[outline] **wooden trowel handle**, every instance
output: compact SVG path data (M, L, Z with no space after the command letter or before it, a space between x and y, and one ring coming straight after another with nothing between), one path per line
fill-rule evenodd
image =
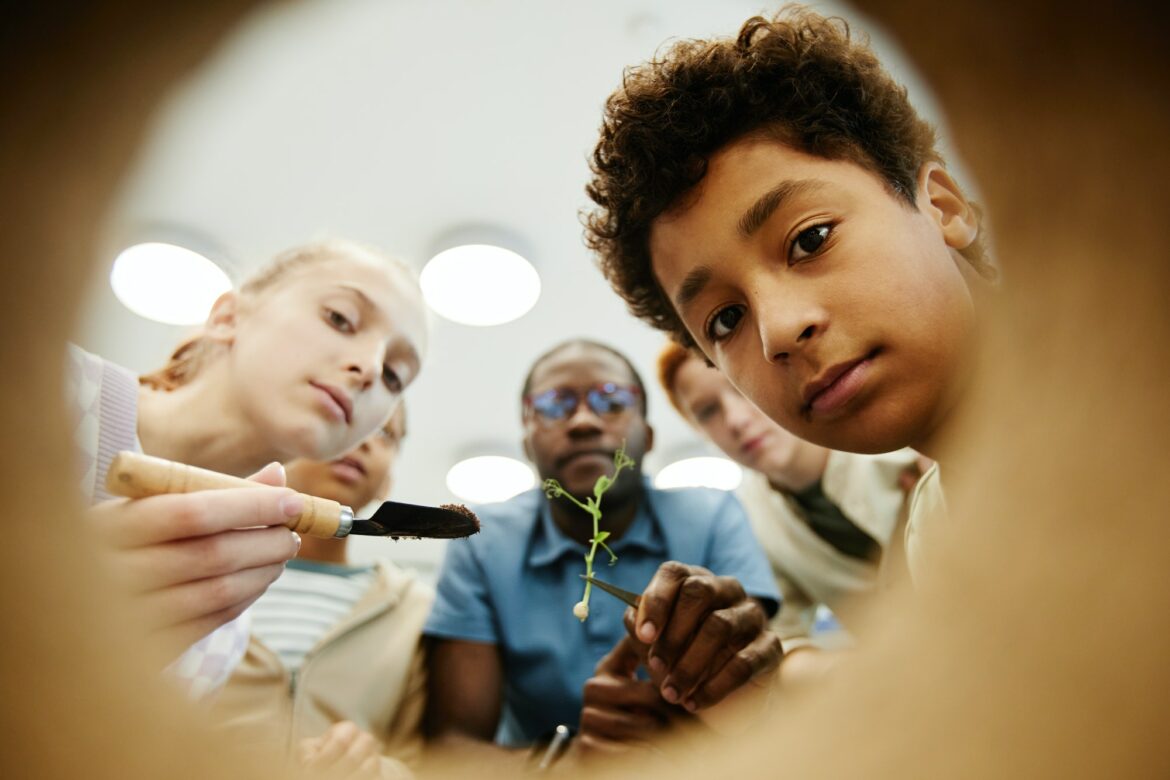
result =
M159 495L245 487L257 487L260 483L139 453L124 451L116 454L108 469L106 487L111 494L129 498L142 498ZM348 534L350 523L342 520L352 521L352 511L335 501L300 493L306 504L300 515L287 521L286 526L299 533L322 538L331 538Z

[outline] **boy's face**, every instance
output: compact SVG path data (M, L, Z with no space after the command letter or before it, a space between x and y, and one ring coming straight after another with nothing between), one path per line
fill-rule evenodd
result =
M896 197L876 175L854 163L811 157L772 140L742 139L713 154L705 178L675 208L652 223L650 244L653 272L696 343L747 397L787 430L810 442L845 451L879 452L928 443L953 404L965 372L965 360L974 328L974 308L967 276L973 272L957 250L973 241L975 229L968 205L944 171L931 163L920 174L916 208Z

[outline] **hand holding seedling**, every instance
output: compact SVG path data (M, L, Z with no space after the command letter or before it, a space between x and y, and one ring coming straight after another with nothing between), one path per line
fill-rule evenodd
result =
M593 563L598 547L602 548L609 554L611 567L617 562L617 557L604 541L611 535L609 531L600 531L601 509L601 497L614 483L623 469L635 465L633 459L626 454L624 444L614 453L614 473L612 477L603 474L596 480L593 491L593 496L587 496L584 503L565 490L556 479L546 479L543 488L548 498L566 497L591 516L593 524L593 535L590 541L590 549L584 558L586 565L586 578L593 577ZM588 605L592 585L587 579L582 600L573 606L573 614L583 622L589 615Z
M760 603L748 596L735 578L717 576L704 568L671 561L661 565L642 595L637 610L627 609L627 629L633 638L648 646L647 663L652 679L661 681L659 688L664 700L693 712L700 711L723 700L749 682L772 679L783 655L779 638L767 629L767 617Z

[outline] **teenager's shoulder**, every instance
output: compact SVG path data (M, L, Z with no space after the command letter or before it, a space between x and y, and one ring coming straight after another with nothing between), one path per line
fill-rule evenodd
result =
M646 496L656 515L664 521L684 523L697 527L706 527L713 526L729 513L742 514L743 508L736 496L730 491L696 487L686 488L660 489L647 485Z

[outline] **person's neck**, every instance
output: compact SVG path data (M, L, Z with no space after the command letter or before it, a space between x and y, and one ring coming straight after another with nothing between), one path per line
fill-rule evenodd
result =
M339 565L348 565L347 546L348 539L325 539L303 535L301 541L301 546L296 557L303 560Z
M227 391L229 384L225 377L214 377L214 373L223 369L215 363L209 365L191 382L172 391L157 390L144 386L139 388L137 432L145 454L238 476L247 476L280 456L255 433L252 425Z
M565 498L549 499L553 522L565 535L583 545L588 545L593 536L592 516ZM608 531L610 542L620 539L633 523L641 498L641 491L620 504L606 504L603 500L601 526L599 530Z
M822 479L825 471L830 450L811 444L796 447L792 458L781 467L775 468L765 474L771 486L776 489L790 493L800 493L810 488Z

